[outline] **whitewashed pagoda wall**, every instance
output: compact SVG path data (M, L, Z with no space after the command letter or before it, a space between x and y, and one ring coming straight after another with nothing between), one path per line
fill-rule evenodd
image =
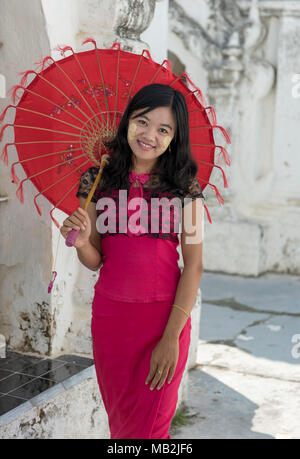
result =
M202 81L202 88L208 103L216 109L218 123L226 128L232 140L228 149L232 159L232 168L224 167L229 183L229 189L224 190L218 174L214 172L212 181L219 186L226 201L222 208L210 190L205 190L206 199L214 224L206 223L204 251L204 265L206 270L217 271L242 275L258 275L266 271L300 273L300 185L299 127L300 114L299 91L296 86L300 68L300 1L267 1L203 0L181 2L170 0L169 13L169 49L179 56L187 71L198 81ZM216 135L217 144L222 138Z
M0 229L1 233L0 244L0 332L5 336L7 345L12 349L45 354L50 351L54 320L53 310L50 299L47 293L47 286L51 272L52 254L52 232L48 214L50 206L41 199L42 218L38 215L34 208L33 199L36 190L30 185L24 184L25 203L21 204L15 196L16 187L11 181L9 170L1 160L0 167ZM49 53L49 42L45 27L44 17L39 0L33 0L29 2L19 2L15 0L2 0L0 6L0 73L5 76L7 90L13 85L19 82L18 73L29 69L40 57ZM13 142L13 134L10 127L5 131L2 148L6 142ZM0 110L12 101L7 97L0 99ZM14 149L10 147L10 164L17 159ZM10 117L6 117L6 123L13 122L15 112L11 112Z

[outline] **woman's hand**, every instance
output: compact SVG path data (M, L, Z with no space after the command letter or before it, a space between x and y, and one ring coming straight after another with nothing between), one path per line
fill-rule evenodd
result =
M87 211L79 207L79 208L66 219L64 220L63 225L60 229L60 231L64 238L66 239L68 235L71 230L75 230L79 231L77 238L75 242L74 247L79 248L83 247L85 245L89 242L89 238L91 233L91 223L90 218Z
M179 337L171 337L163 335L163 336L157 345L152 352L151 356L150 365L150 370L145 383L146 385L150 381L152 381L150 388L150 391L156 387L158 391L165 382L169 372L168 383L170 383L172 379L175 372L178 360L179 352ZM159 374L157 374L157 370L160 370Z

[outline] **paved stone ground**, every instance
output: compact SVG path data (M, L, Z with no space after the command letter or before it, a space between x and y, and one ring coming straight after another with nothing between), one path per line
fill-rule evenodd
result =
M300 276L267 274L257 278L250 278L210 273L205 273L201 281L202 303L199 336L197 366L189 372L189 381L188 424L177 428L170 437L180 439L286 439L300 439Z

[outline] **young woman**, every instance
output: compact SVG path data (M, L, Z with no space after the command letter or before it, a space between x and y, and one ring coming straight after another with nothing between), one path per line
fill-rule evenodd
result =
M100 182L87 211L83 210L85 200L99 169L91 167L82 177L77 195L80 199L80 208L64 221L61 233L65 238L72 229L80 230L75 245L79 260L89 269L96 271L101 267L92 307L92 321L91 325L94 359L99 387L108 416L111 439L170 439L169 428L176 409L179 387L189 352L191 324L190 313L194 305L202 273L202 199L201 188L196 179L197 167L191 155L187 106L183 95L169 86L154 84L142 88L131 100L121 119L115 139L108 145L111 151L109 163L104 169ZM158 225L153 232L148 224L154 213L153 201L163 198L169 203L175 198L182 204L179 215L182 230L180 241L175 227L178 222L178 206L159 206L159 219L152 218ZM143 213L137 214L141 217L136 222L135 207L130 204L134 197L144 201ZM177 248L181 241L184 270L179 269ZM128 204L123 205L120 191L126 194ZM191 231L187 232L185 222L189 220ZM108 220L109 231L102 230ZM165 231L165 223L170 223L170 229ZM124 223L130 223L124 231Z

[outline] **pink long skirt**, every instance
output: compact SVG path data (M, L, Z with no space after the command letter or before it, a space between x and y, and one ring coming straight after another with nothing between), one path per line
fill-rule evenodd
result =
M150 303L134 303L112 300L95 291L92 309L92 318L91 327L95 367L100 391L108 417L111 439L170 439L169 431L171 422L175 413L178 397L178 391L187 360L190 342L191 320L189 316L179 338L179 357L174 376L170 384L166 381L160 390L154 389L150 390L151 381L145 386L145 381L150 369L150 361L152 352L162 336L170 314L173 302L167 301L158 301Z

